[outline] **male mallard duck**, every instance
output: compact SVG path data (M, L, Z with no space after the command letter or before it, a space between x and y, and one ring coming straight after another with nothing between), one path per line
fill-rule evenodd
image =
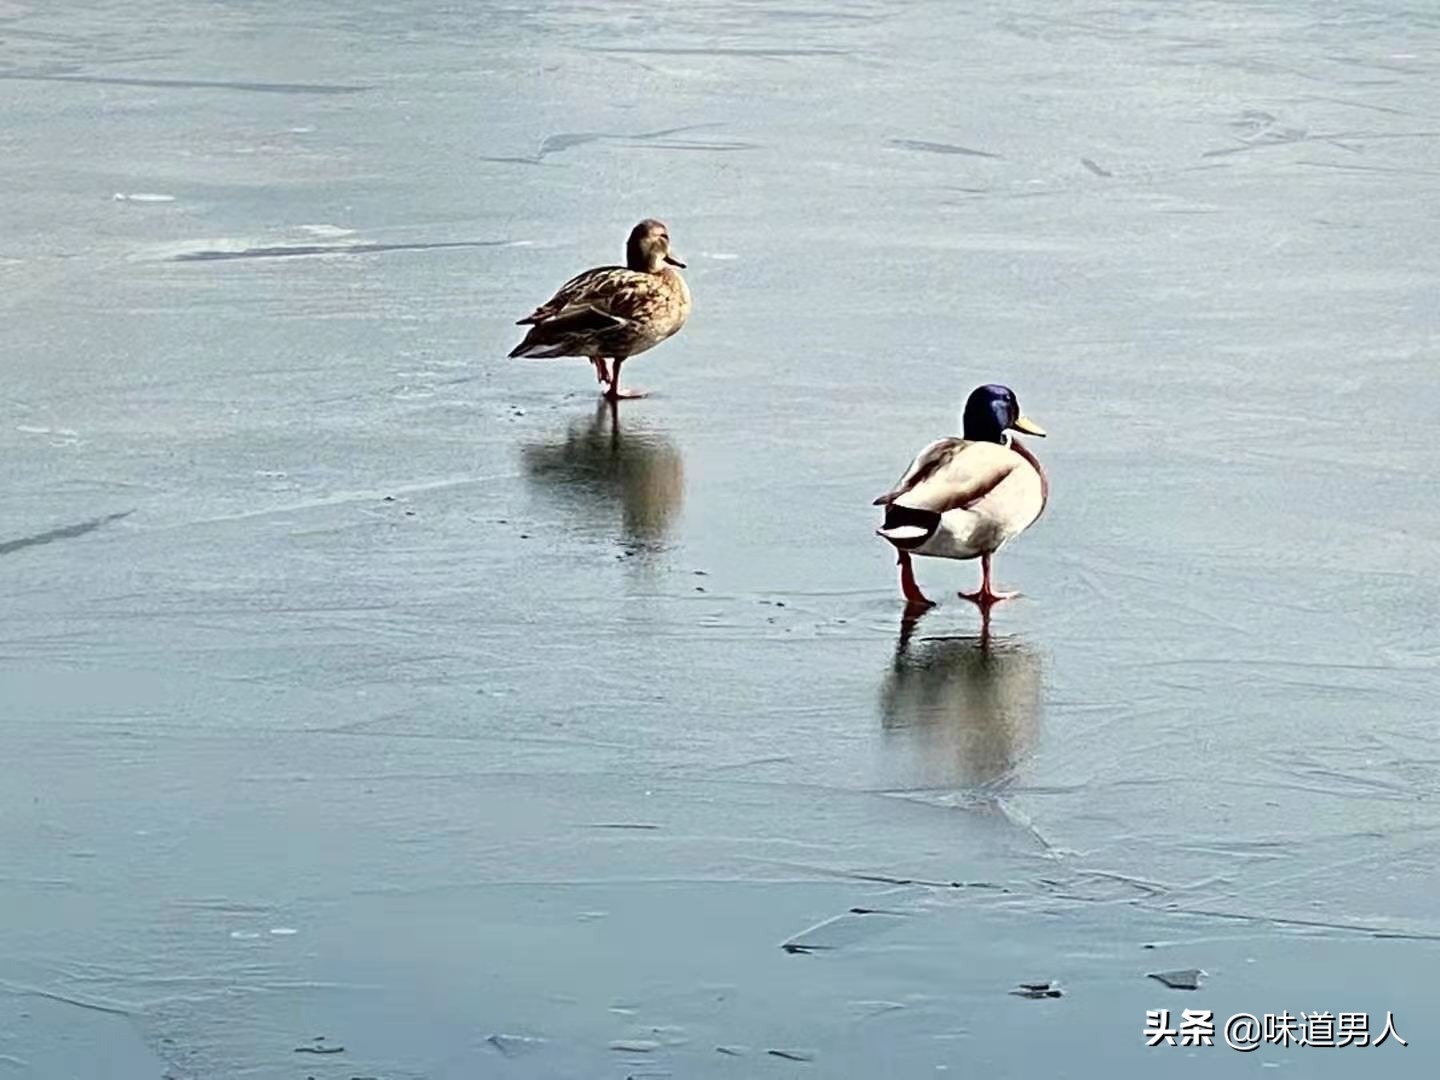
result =
M994 592L991 580L991 556L1040 517L1048 497L1048 479L1036 458L1007 432L1016 431L1044 437L1045 431L1022 415L1012 389L994 384L977 387L969 396L963 413L963 438L941 438L921 450L892 490L873 501L886 507L884 524L877 532L897 548L903 594L910 605L930 605L915 583L910 556L914 554L955 559L982 558L983 580L979 591L959 594L984 609L1019 594Z
M634 227L627 242L627 265L593 268L568 281L555 295L516 325L532 325L524 339L508 356L546 358L581 355L590 359L607 398L640 397L644 393L620 390L620 367L627 358L652 348L680 330L690 314L691 298L685 279L673 268L686 266L671 254L668 230L663 222L647 218ZM613 358L613 374L606 366L606 357Z

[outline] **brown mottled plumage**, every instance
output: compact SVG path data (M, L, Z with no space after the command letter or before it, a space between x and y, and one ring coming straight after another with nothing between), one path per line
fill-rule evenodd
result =
M639 396L619 390L620 368L625 359L649 349L676 333L685 323L691 308L690 292L682 276L673 268L685 266L670 253L668 230L663 223L649 218L634 226L627 243L627 267L602 267L589 270L568 281L554 296L517 324L532 326L523 341L512 350L509 356L543 358L582 356L590 359L596 370L597 380L607 386L606 397ZM614 360L613 375L606 367L606 357Z

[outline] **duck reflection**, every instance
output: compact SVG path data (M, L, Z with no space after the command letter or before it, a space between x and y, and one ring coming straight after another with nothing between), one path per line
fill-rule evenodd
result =
M684 459L675 444L658 429L627 420L623 427L616 403L600 400L592 416L574 419L561 436L523 447L522 460L525 476L530 485L564 504L565 511L579 527L604 534L613 533L617 511L623 540L650 551L661 547L682 506L684 495Z
M938 637L913 640L913 620L903 625L893 660L880 692L881 723L887 735L904 743L915 759L914 778L921 786L1004 787L1036 744L1041 726L1043 667L1039 654L1018 638L993 638L987 631L976 637Z

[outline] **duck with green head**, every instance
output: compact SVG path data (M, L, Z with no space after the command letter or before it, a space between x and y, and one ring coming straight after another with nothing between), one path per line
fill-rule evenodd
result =
M1021 414L1015 393L1005 385L989 384L978 387L968 397L963 414L963 437L938 439L921 450L891 491L874 499L874 505L885 506L885 520L878 533L898 550L902 593L912 607L931 606L916 584L911 563L912 554L961 560L982 559L982 586L974 593L960 593L986 611L996 603L1019 595L995 591L991 577L991 558L1003 545L1029 527L1042 513L1048 497L1048 481L1037 459L1012 433L1045 436L1044 430Z

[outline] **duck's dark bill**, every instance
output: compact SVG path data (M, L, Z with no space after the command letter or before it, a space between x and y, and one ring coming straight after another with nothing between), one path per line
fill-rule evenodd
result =
M1038 437L1046 437L1046 431L1034 422L1023 416L1021 416L1011 425L1012 429L1027 434Z
M663 260L669 264L681 268L687 268L685 263L670 255L666 255Z

